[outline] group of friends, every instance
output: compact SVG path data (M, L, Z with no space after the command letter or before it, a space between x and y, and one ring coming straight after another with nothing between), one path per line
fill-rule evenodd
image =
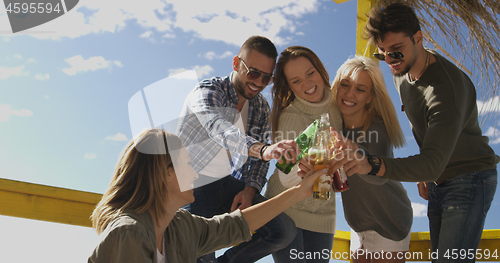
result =
M265 37L253 36L246 40L232 62L232 71L227 77L215 77L201 81L187 97L178 131L173 133L160 129L148 129L133 138L121 154L109 187L91 216L94 227L102 238L87 262L254 262L271 254L275 262L328 262L330 257L316 256L332 249L336 222L335 198L320 201L312 197L314 180L327 172L315 172L306 158L298 160L299 148L293 139L323 113L328 113L333 130L338 132L341 158L332 158L330 172L343 167L349 177L349 189L341 194L346 221L352 229L351 248L354 262L405 262L395 253L408 251L413 217L411 203L400 181L417 182L420 196L427 200L432 251L439 253L435 262L452 261L443 254L452 249L476 249L480 241L486 215L496 192L498 157L488 145L488 138L483 136L479 125L474 84L463 71L435 51L424 48L420 23L412 7L402 3L395 3L388 6L373 8L365 28L367 36L378 49L374 57L387 63L391 70L405 111L421 153L405 158L394 158L392 149L405 146L405 139L378 64L369 58L361 56L350 58L339 68L333 82L319 57L307 47L293 46L284 49L279 56L274 44ZM281 162L300 162L287 175L277 168L267 182L266 192L262 194L271 158ZM362 251L392 253L392 259L367 258ZM260 92L272 82L272 109ZM216 258L214 251L230 246L224 254ZM296 257L298 252L309 253L310 257Z

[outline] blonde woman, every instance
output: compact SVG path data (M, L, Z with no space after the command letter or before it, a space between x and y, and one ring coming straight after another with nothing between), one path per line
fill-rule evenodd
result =
M413 215L410 201L405 190L400 182L384 179L376 176L355 174L349 177L349 190L342 192L342 196L345 218L349 225L356 232L351 234L351 250L355 252L353 262L404 262L404 252L409 250L410 231ZM343 135L360 146L368 150L369 154L381 156L393 157L393 147L402 147L405 142L393 104L387 91L381 70L375 62L366 57L359 56L348 60L338 69L337 74L332 84L332 93L342 113L343 123ZM369 257L367 252L383 253L385 258L379 257ZM387 253L391 253L391 259L387 258Z
M193 215L180 208L194 201L192 188L194 181L198 176L189 164L189 155L177 136L159 129L149 129L139 134L126 147L120 157L109 187L91 216L93 226L101 236L101 240L87 262L148 262L152 263L171 262L196 262L196 258L206 253L251 239L251 233L296 202L312 194L312 184L317 177L321 176L320 172L304 179L301 184L272 199L248 208L208 219Z
M329 113L330 122L333 127L340 130L342 124L339 110L331 94L329 76L323 64L314 52L306 47L298 46L291 46L282 51L277 63L273 91L272 125L273 141L278 141L284 139L293 139L323 113ZM294 240L288 247L272 254L275 262L329 262L335 228L335 221L336 213L334 196L329 200L320 200L314 199L310 196L294 205L284 212L296 222L297 234ZM269 198L273 197L300 183L301 179L297 174L297 166L289 174L285 174L277 168L269 180L265 196ZM309 253L310 257L299 257Z

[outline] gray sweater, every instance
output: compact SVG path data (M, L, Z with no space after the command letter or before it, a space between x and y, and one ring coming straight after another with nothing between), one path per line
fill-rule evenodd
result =
M404 158L382 158L386 167L384 178L401 181L431 181L447 179L461 174L496 168L499 158L488 144L488 137L483 136L478 121L478 111L476 103L476 92L473 84L466 74L449 61L432 50L427 50L437 58L436 62L430 65L420 78L413 84L409 83L405 76L394 77L395 85L399 92L407 116L411 124L414 137L420 148L420 154Z
M413 219L413 213L410 201L404 188L400 182L385 179L375 176L354 174L348 178L349 182L349 189L341 193L342 197L345 219L354 231L359 232L373 230L384 237L397 241L404 239L410 231ZM364 148L370 153L378 156L393 157L393 147L389 139L383 120L379 117L376 117L368 129L364 139L357 143ZM348 129L344 127L343 132L344 136L356 142L358 138L362 133L362 128Z
M325 95L322 101L317 103L312 103L298 97L284 110L279 118L278 134L282 134L278 140L285 139L293 139L297 136L316 119L320 118L321 114L327 112L329 115L331 124L336 130L340 130L342 126L340 111L335 100L331 99L331 90L325 87ZM293 219L297 227L303 229L316 232L334 234L336 221L335 198L333 197L329 200L322 200L314 199L312 196L298 202L284 212ZM299 183L302 179L297 174L297 164L289 174L285 174L276 168L268 183L265 198L271 198L291 187Z

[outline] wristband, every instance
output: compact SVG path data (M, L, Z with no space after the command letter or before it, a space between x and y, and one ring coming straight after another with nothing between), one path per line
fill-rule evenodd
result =
M268 144L265 144L265 146L264 144L262 148L261 146L260 153L260 159L265 162L269 162L270 160L268 161L264 160L263 155L264 152L267 147L271 145Z
M367 156L368 163L372 166L372 170L367 174L370 175L376 176L379 171L381 167L382 162L380 158L378 156L372 155L367 155L366 158Z

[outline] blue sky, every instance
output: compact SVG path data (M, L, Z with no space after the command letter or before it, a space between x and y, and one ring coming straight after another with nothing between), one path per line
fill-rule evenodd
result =
M311 48L322 60L333 79L337 69L346 59L355 54L356 0L338 4L330 0L302 1L256 1L237 3L233 1L160 1L81 0L74 10L54 20L26 31L12 34L5 10L0 6L0 178L10 179L100 193L106 189L120 151L132 136L128 113L128 102L132 96L148 85L185 70L196 70L199 78L225 76L231 72L231 61L245 39L252 35L264 35L276 44L278 52L291 45L301 45ZM0 262L10 262L22 255L22 261L40 260L46 262L86 261L98 239L93 229L0 216ZM414 207L414 223L412 231L428 231L427 220L425 216L426 202L418 196L415 183L404 183ZM398 110L398 115L408 142L406 147L395 152L397 158L419 153L406 116ZM490 145L498 154L500 140L495 118L488 118L482 128L484 134L490 136ZM500 204L497 197L493 203L484 229L499 229ZM396 108L400 109L400 101L387 65L381 62L388 89ZM174 110L180 110L186 91L171 88L171 96L178 99L167 103ZM348 231L348 227L343 217L341 201L337 198L337 229ZM270 102L270 86L262 92ZM499 98L489 98L494 105L498 105ZM269 257L259 262L273 262Z

